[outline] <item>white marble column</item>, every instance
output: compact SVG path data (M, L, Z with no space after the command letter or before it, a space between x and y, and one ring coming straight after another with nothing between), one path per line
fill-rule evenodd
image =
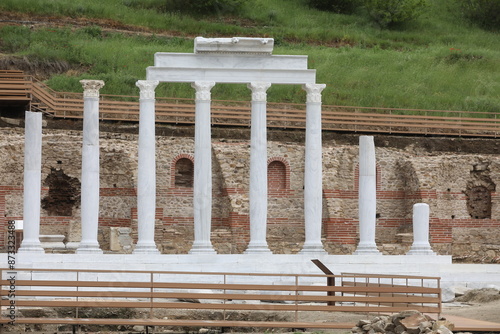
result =
M210 90L215 84L214 82L198 81L191 84L196 91L195 132L195 145L194 178L193 189L194 201L193 205L194 211L194 242L189 253L204 254L214 254L215 252L210 240L211 226L212 202L212 162L211 139L211 95Z
M251 125L251 137L249 199L250 205L250 241L245 253L249 254L262 253L271 253L268 247L266 238L267 232L267 198L268 194L267 181L267 124L266 120L267 98L267 89L272 85L267 82L253 82L247 85L252 92Z
M306 113L306 129L305 152L304 196L305 236L305 242L301 253L326 253L321 241L322 223L322 137L321 92L327 86L324 84L304 84L303 89L307 92Z
M376 169L374 136L360 136L359 139L359 223L359 233L360 241L354 254L364 255L365 254L380 254L375 243L376 221Z
M160 81L138 80L135 85L140 88L140 106L139 127L138 150L138 168L137 191L138 229L138 241L133 253L136 254L160 254L154 241L155 231L156 193L156 171L155 148L155 89Z
M23 218L23 239L19 251L21 253L25 252L36 253L45 253L41 245L39 237L40 233L40 218L41 196L41 168L42 146L42 113L26 111L25 116L25 139L24 162L24 195Z
M414 240L412 245L407 255L437 255L432 249L429 242L429 205L424 203L418 203L413 205L413 234Z
M84 90L84 107L83 130L82 161L81 192L81 223L82 239L75 253L102 253L97 240L98 230L99 206L99 193L100 187L99 174L99 90L104 86L104 82L100 80L80 80Z

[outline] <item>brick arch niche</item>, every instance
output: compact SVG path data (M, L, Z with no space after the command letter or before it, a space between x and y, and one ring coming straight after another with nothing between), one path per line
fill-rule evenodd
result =
M268 160L268 171L267 169L268 177L268 190L272 191L273 190L280 190L289 189L290 185L290 168L289 163L284 159L279 157L275 157Z
M175 158L172 164L171 169L171 183L172 187L179 188L192 188L194 180L194 159L192 156L185 154L181 154Z

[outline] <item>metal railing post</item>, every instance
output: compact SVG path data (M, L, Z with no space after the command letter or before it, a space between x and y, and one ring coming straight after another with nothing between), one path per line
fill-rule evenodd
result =
M295 321L298 322L298 286L299 278L297 274L295 277L295 311Z
M153 299L154 293L154 274L152 271L150 274L150 318L153 319L154 314L153 309L154 311L154 297Z

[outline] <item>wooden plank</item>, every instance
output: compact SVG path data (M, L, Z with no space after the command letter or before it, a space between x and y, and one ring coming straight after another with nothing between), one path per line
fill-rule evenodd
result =
M273 301L281 301L316 302L327 302L331 301L342 302L351 302L390 303L437 303L441 300L437 297L415 296L381 296L374 297L352 296L328 296L306 295L282 295L254 294L214 293L193 293L171 292L154 292L153 298L169 298L194 299L239 300L250 300Z
M456 127L458 125L462 127L472 125L483 124L487 125L492 124L496 126L495 122L489 122L489 119L474 119L474 121L469 121L457 119L435 120L432 118L427 118L426 120L422 120L414 118L410 119L406 118L402 120L400 119L393 119L384 115L383 116L379 115L380 116L372 117L357 116L355 117L333 117L330 119L322 119L326 122L351 121L355 121L358 123L368 122L377 123L387 123L386 126L411 126L434 125L445 125L444 121L454 122L453 126Z
M169 326L206 327L245 327L249 328L253 327L264 328L303 328L348 329L353 327L355 323L316 322L312 323L304 322L248 321L235 321L213 320L193 320L185 319L181 320L165 319L115 319L69 318L16 318L16 323L21 324L66 324L71 325L75 324L86 325L90 324L103 325L126 325ZM8 323L11 319L3 318L0 323Z
M69 297L73 298L86 297L117 298L151 298L152 296L150 291L141 292L121 291L112 291L108 290L104 291L75 291L47 290L16 290L16 296L20 296L25 297L25 296L36 297L44 296L45 297ZM1 293L0 295L8 296L8 290L3 290L7 293Z
M28 97L16 96L5 96L7 97L0 96L0 100L4 100L9 101L9 100L16 101L29 101L32 100Z
M145 302L141 302L129 301L125 302L121 301L77 301L55 300L16 300L16 307L78 307L103 308L101 307L122 308L149 308L151 304L149 301Z
M91 287L114 288L151 288L151 282L148 281L144 282L134 282L112 281L70 281L68 280L64 281L42 280L16 280L16 286L41 286L64 287ZM7 285L10 283L5 280L1 280L0 283L2 285Z
M332 119L338 119L367 118L378 118L382 117L389 120L394 119L398 120L403 119L412 119L420 121L424 120L447 121L453 121L457 122L464 121L473 121L490 120L493 122L500 122L500 119L495 119L493 114L488 114L484 115L490 117L479 117L475 118L469 117L462 117L458 115L454 116L423 115L407 114L390 114L368 113L360 113L338 112L331 112L327 113L323 112L322 115L323 119L327 120Z
M454 331L475 332L500 332L500 322L492 322L474 319L472 319L451 315L446 314L442 316L451 322L455 325Z
M407 124L406 123L388 124L382 117L380 119L367 123L352 121L344 121L340 124L348 125L363 126L382 126L386 128L397 127L429 128L441 129L443 128L447 129L464 130L483 130L488 128L488 123L481 124L482 126L471 127L464 123L459 126L451 125L437 124L428 123L424 122ZM338 124L340 122L331 121L324 121L323 124L333 123L334 124ZM500 127L492 126L491 125L491 129L500 130ZM392 131L386 130L383 132L390 132ZM473 125L479 124L478 122ZM467 125L467 127L463 126L462 125ZM436 126L430 126L434 124Z

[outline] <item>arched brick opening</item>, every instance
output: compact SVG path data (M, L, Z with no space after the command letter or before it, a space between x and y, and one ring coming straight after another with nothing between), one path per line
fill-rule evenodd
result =
M272 158L268 160L268 190L274 190L289 189L290 179L289 181L290 171L289 166L286 160L279 158Z
M178 156L174 161L172 168L172 186L176 188L192 188L194 179L194 160L191 156L183 154Z

